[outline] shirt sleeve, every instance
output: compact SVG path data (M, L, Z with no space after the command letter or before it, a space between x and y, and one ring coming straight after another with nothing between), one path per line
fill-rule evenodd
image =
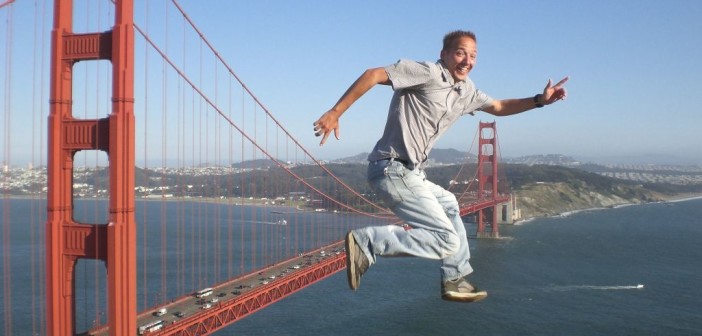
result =
M436 70L429 63L400 59L397 63L387 66L384 68L392 84L393 90L397 91L401 89L419 86L428 82L433 78L433 72Z
M494 99L485 93L477 89L473 89L465 101L464 109L463 110L462 115L470 114L474 116L476 111L483 111L492 105ZM474 87L471 81L469 87Z
M476 90L474 101L478 107L476 110L484 111L484 109L485 109L492 105L494 99L483 92L479 90Z

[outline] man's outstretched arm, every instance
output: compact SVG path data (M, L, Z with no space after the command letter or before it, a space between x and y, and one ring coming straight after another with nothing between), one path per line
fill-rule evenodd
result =
M555 85L551 85L553 81L549 80L542 93L534 97L518 99L513 99L495 100L491 106L485 109L485 112L498 116L507 116L523 112L537 107L537 104L544 105L549 105L559 100L565 99L567 95L566 89L562 86L567 82L570 77L565 77Z
M374 68L366 70L347 90L333 107L321 116L318 120L313 123L315 136L322 136L320 146L325 143L329 135L333 130L337 141L340 137L339 124L339 119L344 112L356 101L373 87L378 84L390 85L389 77L383 67L380 68Z

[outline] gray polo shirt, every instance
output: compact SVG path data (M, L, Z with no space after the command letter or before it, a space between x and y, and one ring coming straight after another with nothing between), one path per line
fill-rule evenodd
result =
M384 68L392 84L394 92L390 105L384 133L367 159L372 161L390 158L395 158L413 163L410 168L416 167L426 160L430 151L440 136L461 116L468 114L473 115L475 110L482 110L491 105L493 99L477 89L470 79L456 83L448 70L440 60L435 63L401 60Z

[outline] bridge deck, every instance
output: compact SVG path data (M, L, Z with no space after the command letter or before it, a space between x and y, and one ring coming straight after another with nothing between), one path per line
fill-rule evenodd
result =
M197 298L195 293L177 299L170 303L139 313L137 321L138 327L160 320L164 323L162 329L144 334L154 335L169 334L180 334L184 335L210 333L236 321L332 274L345 268L345 253L342 241L272 265L264 269L242 276L212 287L213 293L207 297ZM109 335L108 326L100 326L87 332L86 335ZM161 316L156 316L156 312L162 308L167 309L167 313ZM136 329L134 335L139 334Z

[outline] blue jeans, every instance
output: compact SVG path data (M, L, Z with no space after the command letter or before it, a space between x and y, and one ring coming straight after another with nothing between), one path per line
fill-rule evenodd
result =
M469 263L470 253L465 228L459 213L459 206L455 196L450 192L426 179L425 172L421 169L409 169L399 162L391 160L381 160L369 162L367 179L370 185L385 204L393 212L411 228L407 230L399 225L371 226L352 231L359 245L369 259L371 265L376 262L376 256L412 256L442 260L441 275L443 280L453 280L470 274L473 270Z

